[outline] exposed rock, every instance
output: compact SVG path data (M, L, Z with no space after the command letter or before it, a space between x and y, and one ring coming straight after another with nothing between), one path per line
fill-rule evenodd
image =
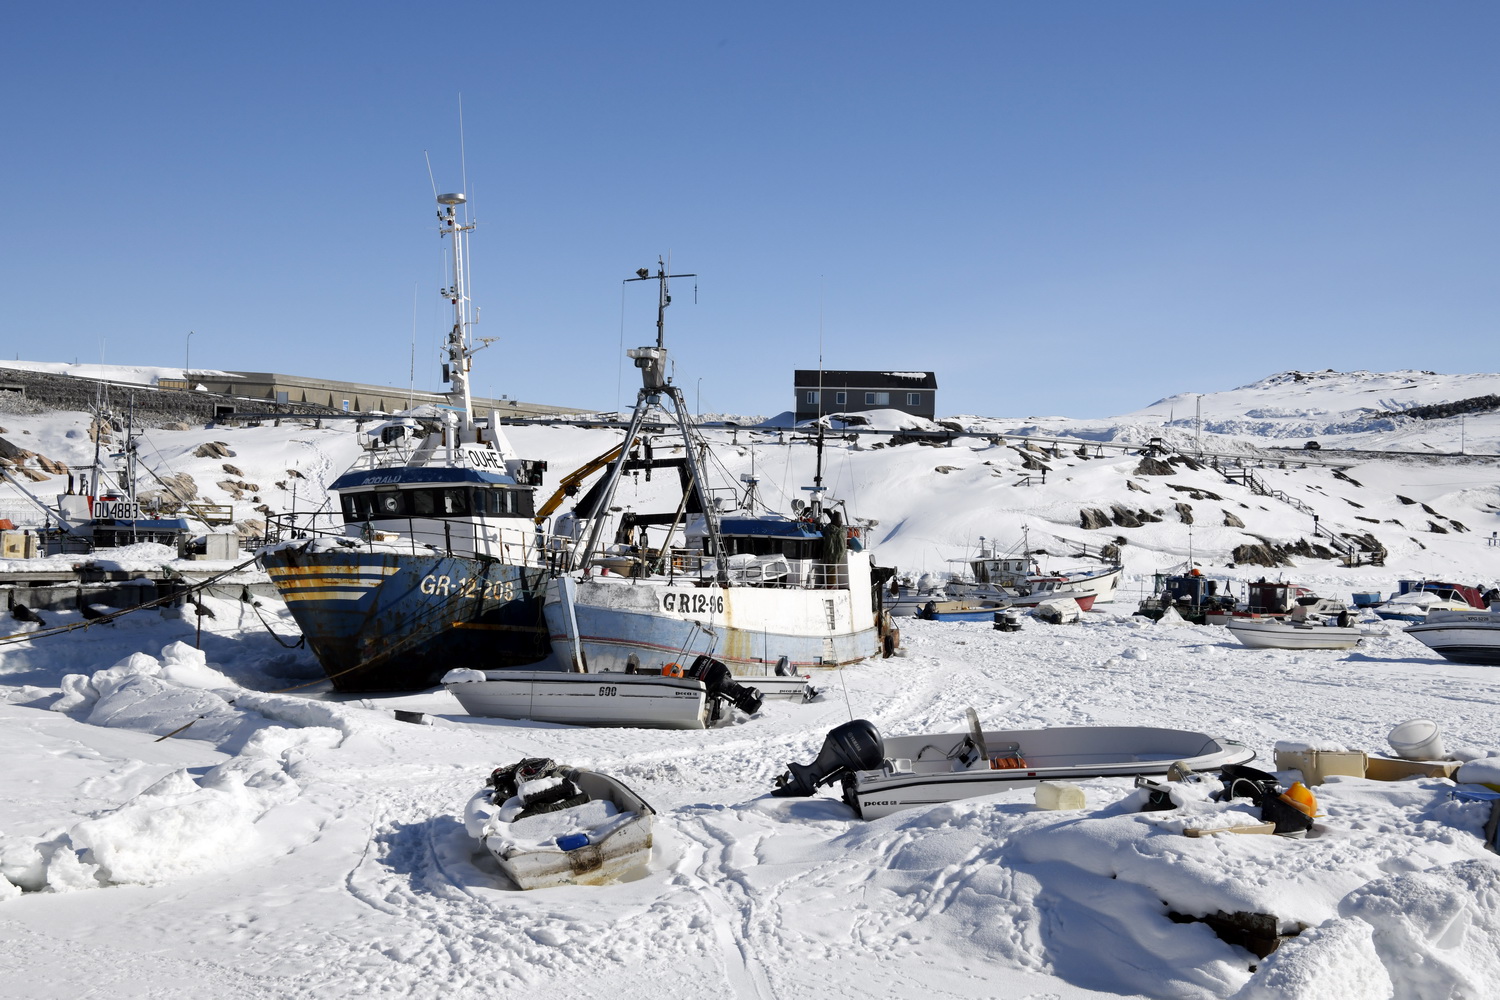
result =
M934 471L940 474L948 474L955 471L958 471L958 467L946 465L935 467Z
M1449 518L1448 523L1451 528L1459 532L1467 532L1469 529L1459 521Z
M1139 527L1143 522L1137 515L1121 505L1116 504L1111 507L1113 524L1122 527Z
M59 462L51 459L46 456L37 454L36 458L39 465L42 469L54 475L62 476L68 474L68 466L64 463Z
M287 475L292 478L305 478L302 473L297 470L293 469L287 469Z
M1192 509L1188 503L1178 502L1174 505L1182 523L1190 525L1194 523L1194 519Z
M223 471L228 474L233 476L240 477L244 475L243 471L237 467L228 463L224 463L222 466Z
M263 520L252 518L233 523L234 530L242 537L264 537L266 525Z
M1424 503L1420 504L1420 506L1423 511L1431 516L1438 517L1442 516L1435 509Z
M192 425L183 421L168 421L161 425L159 429L173 431L184 431L192 429Z
M1116 542L1105 545L1100 552L1100 558L1106 561L1118 563L1121 558L1121 546L1125 544L1124 539L1117 539Z
M234 457L235 453L224 443L215 441L201 444L193 453L194 457L203 458L219 458Z
M1243 522L1238 516L1226 510L1223 513L1223 526L1241 528L1245 527Z
M1175 471L1173 466L1167 462L1145 455L1134 470L1133 475L1148 475L1159 476L1172 475Z
M1362 487L1361 483L1349 476L1342 470L1336 468L1332 470L1332 475L1336 478L1348 482L1357 487Z
M1363 509L1363 505L1352 500L1347 498L1345 498L1346 503L1358 509Z
M1404 505L1415 505L1417 501L1401 495L1396 495L1396 499Z
M1175 491L1187 493L1192 500L1202 500L1223 501L1222 497L1217 494L1205 489L1191 485L1168 483L1167 486Z
M36 482L46 481L50 479L50 476L38 470L21 467L17 469L20 474L31 481Z
M1245 564L1271 567L1291 565L1290 561L1280 554L1271 546L1265 543L1240 545L1232 551L1232 559L1237 564Z
M1127 489L1131 491L1143 492L1150 493L1144 487L1132 480L1127 479Z
M1095 508L1084 508L1080 510L1081 527L1092 530L1111 526L1110 516L1102 510Z
M1171 465L1178 465L1193 470L1198 470L1203 468L1202 464L1189 456L1177 454L1169 457L1167 460Z
M1434 533L1444 534L1448 534L1448 529L1445 528L1433 521L1429 520L1427 523L1430 531Z

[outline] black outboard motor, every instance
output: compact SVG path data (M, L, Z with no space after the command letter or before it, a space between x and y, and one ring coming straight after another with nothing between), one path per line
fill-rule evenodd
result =
M777 786L771 793L779 797L803 797L812 795L818 786L831 783L845 771L872 770L881 767L885 757L882 736L869 720L858 719L841 725L830 731L815 761L809 765L790 763L787 771L777 779Z
M705 654L697 656L686 676L695 677L703 682L709 697L728 701L747 715L753 715L760 709L763 701L763 695L754 688L735 682L727 666Z

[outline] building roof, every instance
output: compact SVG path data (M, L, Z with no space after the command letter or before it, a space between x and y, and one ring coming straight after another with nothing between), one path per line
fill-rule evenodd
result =
M889 389L905 390L922 389L936 390L937 386L935 372L909 371L870 371L828 370L796 370L794 374L794 387L799 388L822 388Z

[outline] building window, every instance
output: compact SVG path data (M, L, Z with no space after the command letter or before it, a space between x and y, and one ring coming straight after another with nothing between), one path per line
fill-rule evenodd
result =
M344 399L342 402L342 409L345 413L350 411L350 400Z
M889 406L889 392L865 392L865 405Z
M911 392L906 394L908 395L906 401L908 406L915 406L920 405L921 399L921 393Z
M835 401L836 405L847 405L847 392L836 392L835 397Z
M818 391L809 390L806 394L805 402L809 405L814 405L818 403Z

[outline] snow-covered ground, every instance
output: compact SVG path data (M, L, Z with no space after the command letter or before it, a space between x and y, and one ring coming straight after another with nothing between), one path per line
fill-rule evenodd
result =
M775 800L767 794L788 760L811 761L828 729L853 717L870 718L886 735L959 730L968 705L992 728L1150 722L1243 740L1269 769L1278 740L1382 751L1392 726L1415 716L1436 720L1450 749L1468 758L1494 752L1500 673L1443 662L1394 628L1350 652L1245 650L1220 628L1152 626L1129 616L1152 572L1192 560L1222 579L1286 576L1329 596L1394 588L1397 578L1440 575L1489 586L1500 578L1500 492L1491 463L1364 461L1345 470L1262 467L1256 474L1318 514L1323 528L1374 534L1390 553L1383 568L1293 556L1294 567L1225 566L1237 545L1315 541L1307 511L1184 463L1165 476L1138 472L1141 457L1116 451L1035 454L976 435L943 447L834 440L826 478L853 513L872 519L876 562L914 572L948 569L984 536L1005 548L1025 537L1060 563L1081 562L1078 546L1122 539L1130 590L1075 627L1031 623L1013 635L972 624L902 622L906 655L839 671L811 705L769 702L759 715L710 732L600 730L466 718L445 692L376 699L321 698L310 654L283 646L296 632L282 605L210 599L199 652L191 620L147 611L66 635L0 645L0 898L5 996L215 996L821 997L1489 997L1500 978L1500 863L1481 843L1489 804L1455 800L1443 779L1382 783L1344 777L1319 787L1318 835L1302 841L1260 836L1184 837L1183 827L1230 822L1228 807L1189 797L1177 811L1139 812L1142 794L1120 780L1086 781L1083 812L1038 812L1025 789L862 822L833 797ZM462 806L493 767L538 754L620 777L658 809L651 868L616 886L514 892L462 825ZM306 509L358 451L352 427L152 430L159 475L190 474L206 498L253 518L256 504ZM767 502L782 508L813 475L813 451L785 429L712 431L728 477L755 471ZM1402 394L1398 376L1353 376L1278 420L1482 396L1500 376L1446 376L1453 385ZM82 414L5 416L3 438L57 460L83 466L93 455ZM551 462L548 482L610 447L614 431L529 427L512 434L519 453ZM1500 417L1474 413L1465 421L1407 421L1428 451L1499 451ZM1267 960L1221 940L1197 918L1220 911L1269 914L1290 938ZM1259 408L1296 409L1295 379L1242 389L1234 421ZM1138 527L1081 528L1081 510L1162 512ZM1115 424L1131 434L1185 417L1165 401ZM671 481L626 481L619 501L646 507ZM394 708L428 712L430 727L395 721ZM1236 431L1245 450L1277 441ZM236 499L221 478L258 485ZM235 454L195 455L214 441ZM1060 422L1037 433L1074 437ZM1025 423L994 418L989 433Z

